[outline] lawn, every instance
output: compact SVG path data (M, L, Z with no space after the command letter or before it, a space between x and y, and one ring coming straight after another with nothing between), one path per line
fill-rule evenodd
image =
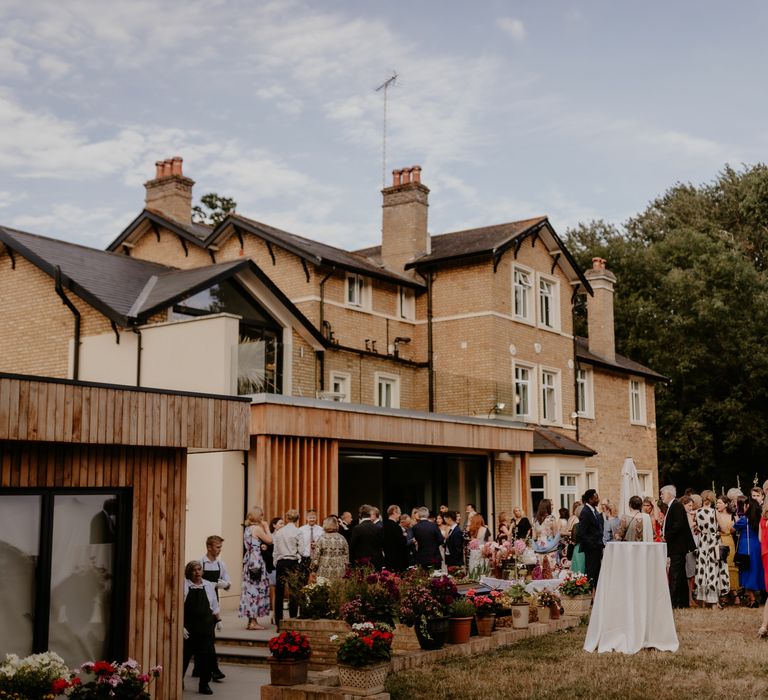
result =
M715 698L722 699L768 698L768 641L758 639L756 633L761 621L762 610L730 608L722 611L694 609L674 612L680 647L676 653L646 650L631 656L620 654L587 654L582 648L586 632L586 625L565 632L530 638L507 648L469 658L442 662L428 669L414 669L391 675L386 684L393 700L414 700L422 698L459 698L463 700L495 700L503 698L547 700L593 700L611 698L655 700L673 697Z

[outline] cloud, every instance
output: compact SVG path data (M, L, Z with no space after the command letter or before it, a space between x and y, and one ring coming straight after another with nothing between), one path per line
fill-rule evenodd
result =
M496 20L496 25L516 42L521 42L525 40L526 34L524 23L519 19L511 17L501 17Z
M113 207L83 206L61 203L53 206L51 210L43 214L26 214L11 218L11 226L34 233L40 232L48 236L55 235L67 240L76 240L83 244L101 248L115 237L115 221L129 220L131 213L117 212Z
M23 51L23 46L13 39L8 37L0 38L0 76L8 78L16 78L25 77L28 73L28 69L24 62L19 58L19 54Z
M59 80L68 74L72 68L67 62L56 56L51 54L42 54L37 61L38 66L51 80Z
M0 209L9 206L15 199L19 199L21 197L15 197L11 192L7 191L0 191Z

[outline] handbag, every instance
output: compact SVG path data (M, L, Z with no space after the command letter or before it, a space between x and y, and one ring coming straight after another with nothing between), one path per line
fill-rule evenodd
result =
M722 562L727 563L728 557L730 553L730 548L728 545L724 545L720 544L719 547L719 561Z
M261 580L263 573L263 567L260 565L253 566L248 566L248 572L249 578L251 582L258 582Z
M746 536L747 542L747 553L735 553L734 562L739 571L744 572L750 568L750 545L748 528L749 529L749 524L748 522L744 533L739 535L739 542L742 536Z

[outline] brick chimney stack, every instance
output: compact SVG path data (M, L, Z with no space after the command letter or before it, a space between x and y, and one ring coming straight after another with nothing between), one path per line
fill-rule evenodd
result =
M431 252L431 240L427 229L428 199L429 189L421 183L421 166L415 166L393 171L393 181L391 186L382 190L383 198L382 240L381 253L383 265L402 272L405 264L415 258Z
M595 295L587 299L589 352L611 361L615 361L615 341L613 297L616 278L614 274L606 268L606 260L595 256L592 260L592 268L586 271L585 275L593 289Z
M177 156L165 160L156 162L156 178L145 183L146 193L145 207L182 224L190 224L192 217L192 189L195 183L189 178L184 176L182 172L182 158Z

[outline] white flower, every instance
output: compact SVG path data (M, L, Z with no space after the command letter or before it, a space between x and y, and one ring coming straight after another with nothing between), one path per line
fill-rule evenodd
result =
M339 639L339 635L335 634L334 634L330 636L330 641L333 642L337 641Z

